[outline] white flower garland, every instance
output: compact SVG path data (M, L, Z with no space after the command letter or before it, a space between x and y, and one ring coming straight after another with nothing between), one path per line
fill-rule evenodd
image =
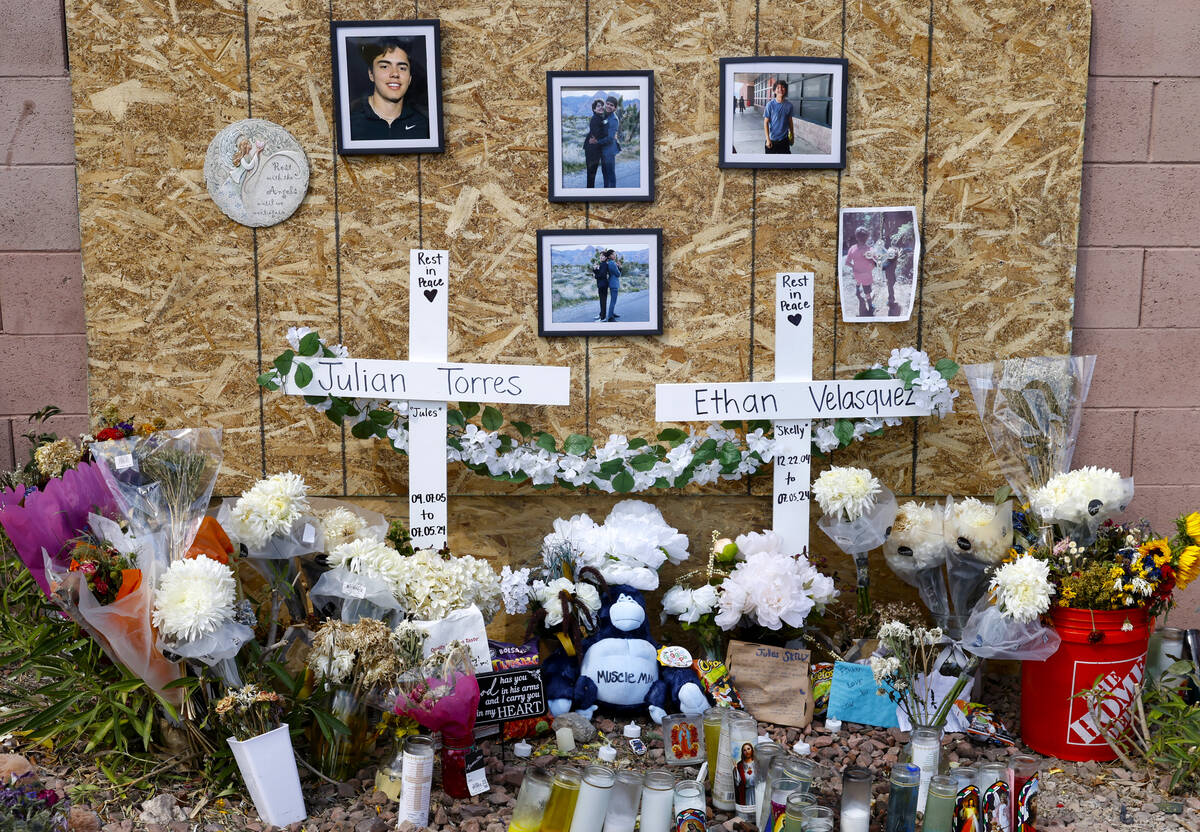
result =
M744 434L712 422L705 430L667 429L657 439L671 448L612 433L604 445L596 445L589 437L571 436L560 447L550 434L534 434L527 425L513 424L522 434L519 439L501 430L504 418L493 408L484 409L485 428L465 421L478 412L477 406L463 406L463 412L450 410L447 458L495 479L530 482L535 486L588 487L611 493L641 492L656 488L680 488L693 483L703 485L722 480L739 481L773 460L777 444L764 428L751 422ZM933 364L925 352L908 347L891 351L886 367L878 364L859 376L879 379L898 378L915 391L914 402L942 417L950 413L957 394L949 385L959 366L948 359ZM338 424L347 423L357 438L386 438L397 452L408 453L407 402L304 396L305 403ZM258 377L259 385L275 391L288 379L295 352L302 356L349 357L344 345L328 345L308 327L291 327L286 334L291 350L276 358L272 369ZM902 424L900 418L871 418L859 420L813 420L813 448L822 454L878 434L886 427Z

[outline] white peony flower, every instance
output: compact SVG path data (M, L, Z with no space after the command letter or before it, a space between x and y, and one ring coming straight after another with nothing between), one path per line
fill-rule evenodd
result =
M848 521L854 521L870 510L875 504L876 496L882 492L882 486L878 479L867 469L862 468L834 466L822 473L813 484L812 489L814 497L826 515L839 516Z
M1029 555L1022 555L1013 561L1000 566L991 579L990 587L1000 607L1001 612L1019 622L1031 622L1049 609L1052 597L1057 590L1050 580L1050 568L1047 562Z
M733 541L737 547L739 558L743 560L754 554L762 552L780 554L789 554L784 549L783 539L771 530L766 530L762 532L752 532L740 535Z
M324 514L321 518L321 524L328 550L354 540L367 528L367 522L359 515L344 506L337 506Z
M155 607L153 611L153 623L164 638L179 642L192 641L215 631L233 617L236 598L236 584L231 568L208 557L198 557L174 562L162 577L155 595Z
M786 626L799 628L813 609L831 600L836 594L831 582L813 568L806 558L775 552L761 551L752 554L743 562L739 563L720 586L716 622L722 629L730 630L738 624L743 615L752 616L759 625L775 631Z
M250 489L242 493L233 508L230 535L252 549L260 549L274 536L287 532L309 507L306 485L300 476L289 471L275 475L259 481Z
M1107 517L1119 512L1132 496L1131 481L1125 479L1117 472L1111 469L1088 466L1073 471L1057 474L1030 495L1031 509L1042 518L1079 524L1098 514Z
M702 616L713 612L716 607L718 599L716 587L706 584L696 589L690 589L677 585L668 590L662 601L663 614L675 616L683 623L697 623Z

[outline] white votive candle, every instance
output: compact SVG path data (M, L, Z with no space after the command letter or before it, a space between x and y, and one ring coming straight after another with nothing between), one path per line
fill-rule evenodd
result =
M573 751L576 747L573 732L570 727L563 727L556 730L556 740L559 751L566 753Z
M840 814L841 832L869 832L870 813L868 808L857 805L843 807Z

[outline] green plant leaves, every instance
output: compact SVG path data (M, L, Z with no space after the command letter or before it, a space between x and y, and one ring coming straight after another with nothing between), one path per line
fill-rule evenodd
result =
M319 334L316 332L310 332L300 339L297 351L300 356L309 357L317 355L321 346Z
M592 449L594 443L592 439L586 435L576 434L571 434L564 440L563 449L565 453L578 456L582 456Z
M306 363L295 363L294 383L301 388L305 387L313 380L313 371Z
M498 431L504 425L504 418L499 410L492 406L488 406L483 409L481 421L484 428L489 431Z

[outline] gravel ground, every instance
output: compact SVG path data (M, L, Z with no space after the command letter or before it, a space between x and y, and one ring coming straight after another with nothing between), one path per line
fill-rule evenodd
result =
M17 749L37 763L49 786L74 794L76 810L72 828L84 832L263 832L268 828L258 820L249 798L239 795L220 799L204 796L195 783L134 789L120 793L104 786L104 777L81 762L46 757L31 749ZM1160 777L1125 770L1111 764L1075 763L1042 757L1042 790L1037 828L1042 832L1118 830L1122 832L1200 832L1200 796L1165 796ZM806 730L761 725L761 731L790 746L803 736L811 745L814 758L837 771L849 764L870 768L875 774L874 828L882 829L887 797L886 775L908 737L897 730L845 725L837 736L830 736L820 721ZM326 783L301 770L310 819L290 827L297 832L380 832L397 828L396 806L374 790L373 764L340 786ZM514 757L511 744L483 741L480 746L487 757L491 791L467 801L453 801L434 791L430 829L469 832L505 832L524 770L531 762ZM645 725L643 736L649 749L645 757L636 757L621 747L621 723L601 718L595 726L621 750L618 767L650 768L663 765L662 739L653 725ZM1001 759L1028 751L1018 748L979 745L962 735L948 735L942 751L952 764ZM1005 723L1016 732L1016 677L987 678L987 697ZM594 761L598 742L589 743L570 755L558 755L552 734L535 742L533 764L552 767L569 759L576 765ZM837 807L841 780L831 775L818 784L819 802ZM712 823L732 832L753 828L718 812ZM1160 804L1170 801L1182 810L1175 815L1163 811ZM678 777L695 777L696 768L678 767ZM401 823L401 831L415 828Z

